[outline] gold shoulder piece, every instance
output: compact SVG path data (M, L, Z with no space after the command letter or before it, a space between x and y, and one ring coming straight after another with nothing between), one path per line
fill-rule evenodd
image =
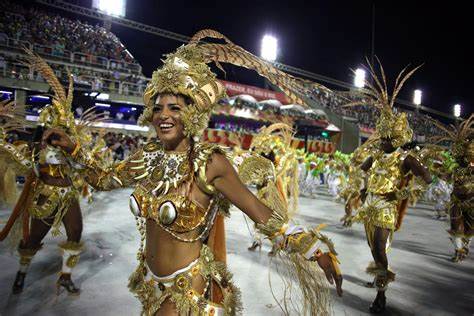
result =
M200 189L205 193L209 195L211 195L215 194L217 190L216 189L213 185L209 184L208 185L206 174L206 167L205 165L201 165L199 169L197 180L197 184Z
M197 157L198 161L197 180L197 184L200 189L207 194L212 195L216 194L216 189L213 185L209 184L206 175L207 163L210 157L214 153L219 153L223 154L227 157L225 150L220 146L215 144L201 143L197 143L195 148L196 148Z

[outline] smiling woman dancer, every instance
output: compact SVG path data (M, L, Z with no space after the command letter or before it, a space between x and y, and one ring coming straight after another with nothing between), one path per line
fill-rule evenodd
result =
M86 180L98 190L107 190L134 184L135 188L130 198L130 207L136 217L142 243L138 253L139 265L130 278L129 288L141 300L144 315L233 315L240 312L239 290L231 284L231 274L227 271L222 253L223 241L219 237L219 229L223 228L221 215L227 213L230 201L256 222L258 229L275 243L290 259L304 291L306 312L312 315L330 314L327 302L319 292L325 292L313 269L316 265L312 261L317 261L331 283L336 282L338 294L342 295L341 280L331 242L315 230L307 230L300 226L288 223L286 209L277 207L283 204L273 200L270 207L258 200L241 181L222 149L218 146L199 142L199 137L208 124L212 109L218 100L225 95L223 87L207 65L210 61L232 63L256 70L274 83L279 85L294 99L301 101L291 90L297 88L298 80L275 69L270 65L233 44L217 32L206 30L195 35L190 44L179 48L176 52L167 56L163 66L153 73L152 79L144 94L145 109L141 118L142 123L151 125L156 131L159 141L149 143L126 160L109 170L102 170L92 156L60 131L51 131L45 134L46 138L53 136L52 144L63 148L77 162L87 166ZM226 40L227 44L207 44L198 41L205 37L213 37ZM271 193L274 187L268 186L267 195Z

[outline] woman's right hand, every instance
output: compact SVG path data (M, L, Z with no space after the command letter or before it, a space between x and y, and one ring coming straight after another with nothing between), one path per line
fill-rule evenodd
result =
M76 147L76 143L68 136L66 132L60 129L57 129L52 128L48 129L44 132L42 141L45 143L49 143L53 146L59 147L68 153L72 153Z

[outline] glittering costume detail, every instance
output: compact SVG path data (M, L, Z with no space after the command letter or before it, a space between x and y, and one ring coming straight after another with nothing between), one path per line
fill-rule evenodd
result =
M34 193L28 210L32 218L44 220L54 217L52 225L52 235L56 236L60 234L59 229L63 218L71 206L78 198L78 191L73 186L63 187L48 185L37 178L34 185Z

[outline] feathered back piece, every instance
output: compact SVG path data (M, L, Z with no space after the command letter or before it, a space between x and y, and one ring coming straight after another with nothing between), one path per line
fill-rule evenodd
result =
M14 100L4 100L0 102L0 125L3 131L3 132L7 132L24 128L26 123L25 117L26 113L25 109L25 105L17 105Z
M27 55L27 62L24 64L39 72L49 85L54 93L51 107L47 106L41 110L39 120L43 124L48 127L59 127L67 129L74 134L76 134L75 130L74 117L71 109L73 97L73 86L74 82L72 77L69 73L69 81L68 94L66 94L64 87L56 76L51 67L47 64L45 60L28 49L24 49Z
M457 161L464 159L466 159L468 163L474 159L474 146L473 142L474 136L474 114L471 114L469 118L460 123L458 127L452 125L446 126L440 122L428 116L428 120L443 131L446 135L441 135L430 138L429 141L435 143L439 143L443 141L448 141L452 143L452 151L453 155Z
M421 65L416 67L409 71L407 66L400 72L396 79L392 94L390 94L387 83L385 72L379 60L377 59L379 67L377 72L374 66L367 60L368 65L367 69L373 82L372 84L370 80L364 80L365 87L359 90L360 97L360 101L352 102L344 106L370 105L375 107L380 110L380 116L376 124L376 134L381 138L390 138L394 147L399 147L410 141L413 135L413 131L409 126L405 113L394 113L393 109L396 99L404 84Z
M93 106L93 107L89 108L82 113L78 120L76 124L76 130L80 138L80 142L83 144L87 144L92 142L91 126L110 121L111 120L106 117L106 113L96 113L95 111L97 107ZM100 131L103 133L105 131Z
M312 88L317 88L323 91L331 92L329 89L322 85L306 80L292 76L282 71L277 69L275 65L256 56L235 44L222 34L214 30L206 29L198 32L194 35L190 41L190 45L197 44L204 56L206 63L213 62L222 70L220 63L226 63L256 71L261 76L265 77L273 84L277 86L295 103L304 105L307 103L300 97ZM224 40L225 44L203 43L201 41L206 38L220 39Z

